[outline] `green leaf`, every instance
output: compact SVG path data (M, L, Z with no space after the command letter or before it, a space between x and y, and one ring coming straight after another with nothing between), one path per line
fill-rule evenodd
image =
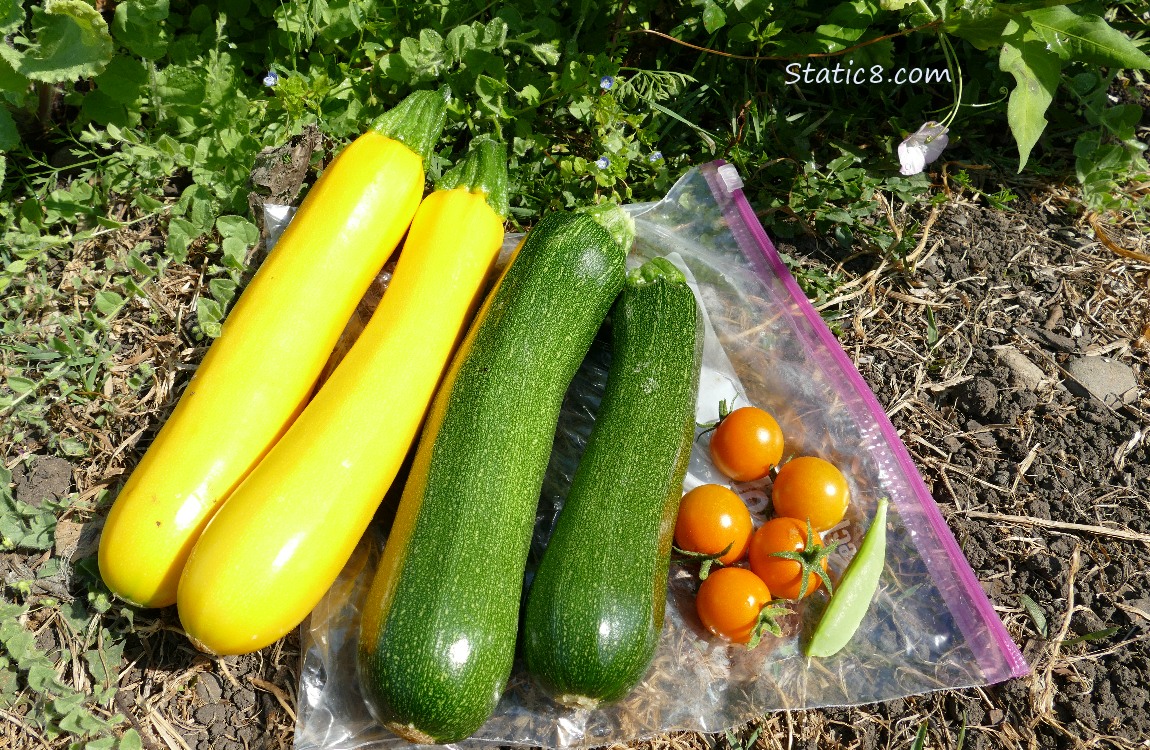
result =
M461 61L467 51L475 47L477 35L474 29L469 25L462 25L454 28L446 35L445 46L449 55L450 62L457 63Z
M166 249L173 259L180 262L186 260L191 243L201 234L192 222L181 218L172 218L169 224Z
M111 316L120 310L125 305L125 300L120 294L110 291L99 291L94 298L94 305L99 312L107 316Z
M127 107L111 98L103 90L95 90L84 96L81 109L85 117L101 125L113 125L127 127L130 123Z
M223 310L220 304L211 298L201 297L197 301L196 313L199 326L205 335L211 338L217 338L222 331L221 322L224 316Z
M227 306L233 299L238 285L230 279L222 278L218 279L214 279L209 282L209 289L212 296L215 299L223 306Z
M498 116L502 114L502 98L508 89L507 83L486 75L479 75L476 80L476 92L482 104L490 111Z
M0 36L4 36L16 32L22 26L25 19L25 15L22 3L18 0L0 0Z
M234 237L226 237L222 243L222 248L225 265L234 268L243 268L245 263L247 252L249 245L242 240Z
M31 81L15 69L9 59L0 52L0 92L11 92L19 96L26 94L31 86ZM4 45L11 54L19 55L13 49Z
M142 750L143 746L141 737L136 730L133 728L125 731L120 740L118 750Z
M704 27L708 33L714 33L726 25L726 15L722 9L712 0L706 0L702 16Z
M828 15L825 23L817 27L815 35L821 48L831 52L843 49L860 39L867 30L879 9L876 3L869 0L850 0L835 7Z
M117 4L113 25L116 38L134 54L152 61L163 56L167 49L170 33L165 23L169 13L169 0L127 0Z
M1004 32L1013 19L1007 14L996 9L983 16L974 17L956 16L945 28L948 33L963 39L967 41L980 50L985 50L1003 43Z
M32 79L49 83L60 83L93 76L99 73L112 58L113 44L106 22L96 9L82 0L46 0L43 9L35 11L33 17L34 43L21 55L7 44L0 45L0 51L20 74Z
M164 69L159 78L157 93L168 106L197 107L203 103L206 93L206 82L202 71L197 71L183 66L171 65Z
M0 152L11 150L16 148L20 144L21 139L14 120L6 107L0 106Z
M1131 69L1150 69L1150 57L1140 50L1131 39L1121 32L1112 28L1102 17L1092 14L1080 15L1064 4L1053 7L1029 11L1025 15L1029 20L1038 36L1063 60L1089 63L1093 65Z
M118 56L110 62L103 72L94 79L97 87L113 100L122 104L129 105L134 104L141 94L148 81L148 68L138 60L125 56Z
M87 664L91 674L96 681L106 686L116 684L124 648L124 641L111 642L110 634L105 630L105 644L102 649L89 650L84 653L84 659Z
M1031 151L1047 124L1045 114L1052 100L1060 78L1061 62L1056 55L1039 42L1023 41L1016 44L1010 43L1004 44L999 59L1000 69L1013 75L1017 83L1009 98L1007 113L1010 128L1018 146L1020 159L1019 172L1025 167Z
M1043 638L1047 637L1048 632L1047 625L1047 621L1043 612L1036 602L1026 594L1020 595L1020 603L1024 609L1031 618L1038 632Z
M248 245L254 245L259 239L259 230L255 225L241 216L231 215L222 215L216 219L216 227L222 237L238 239Z
M542 64L549 66L554 66L558 64L560 59L560 52L554 41L530 45L532 53Z

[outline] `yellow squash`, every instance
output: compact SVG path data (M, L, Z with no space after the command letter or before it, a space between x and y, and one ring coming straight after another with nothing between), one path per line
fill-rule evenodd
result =
M415 439L439 381L476 308L503 241L503 217L506 213L506 170L504 145L484 139L421 205L413 221L389 287L360 337L296 421L217 513L200 538L189 559L179 585L177 607L186 632L199 648L218 654L238 654L258 650L285 635L308 615L337 577L367 527Z
M176 407L119 494L103 528L99 551L100 575L111 590L133 604L158 608L175 602L179 576L194 543L216 509L290 425L303 408L330 353L362 294L404 235L423 195L423 163L445 123L445 101L437 92L417 92L380 118L370 131L355 140L324 171L284 233L234 307Z

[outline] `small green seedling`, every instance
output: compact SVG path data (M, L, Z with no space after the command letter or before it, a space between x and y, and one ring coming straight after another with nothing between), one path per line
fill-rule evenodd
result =
M879 501L874 519L857 552L845 571L807 645L805 652L808 657L830 657L847 645L857 630L869 608L877 588L880 576L885 565L886 543L886 520L889 501L885 497Z

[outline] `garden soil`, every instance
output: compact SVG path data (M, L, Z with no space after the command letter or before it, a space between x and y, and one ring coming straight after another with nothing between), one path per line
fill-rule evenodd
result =
M670 734L635 745L644 748L910 748L921 733L926 748L1150 748L1150 279L1147 226L1132 219L1093 220L1071 214L1059 190L1015 188L1020 197L1004 208L990 208L981 192L967 188L937 206L885 212L892 225L914 227L914 250L904 258L845 253L813 238L778 245L797 262L796 273L837 272L842 283L819 306L902 436L990 600L1033 668L1029 676L985 688L941 692L874 705L770 714L724 735ZM197 653L183 636L174 609L135 613L121 663L114 706L140 732L145 747L226 750L291 747L300 657L295 635L253 655L215 659ZM89 497L102 486L115 492L168 412L203 349L167 329L137 334L151 349L160 387L111 426L102 453L81 464L45 457L16 472L16 492L32 504L70 492ZM0 577L27 581L51 554L76 561L93 554L99 514L90 519L64 518L57 529L56 549L48 553L0 555ZM194 321L195 269L175 270L166 300ZM0 747L52 747L22 733L8 716ZM40 627L38 645L51 651L69 648L60 628ZM67 574L36 580L37 591L69 596Z

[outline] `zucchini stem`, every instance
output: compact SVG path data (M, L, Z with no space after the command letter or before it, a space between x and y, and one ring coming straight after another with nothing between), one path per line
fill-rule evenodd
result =
M466 158L437 180L436 190L450 190L458 188L466 188L471 192L484 194L489 205L501 217L507 217L509 210L506 144L486 136L482 136L473 140Z
M447 101L445 93L433 91L416 91L409 95L394 107L381 115L372 124L372 129L385 136L401 142L427 162L445 126Z

